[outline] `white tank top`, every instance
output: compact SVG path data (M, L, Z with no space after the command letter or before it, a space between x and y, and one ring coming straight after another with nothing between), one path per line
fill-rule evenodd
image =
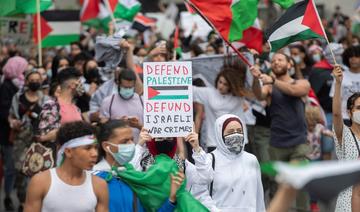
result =
M62 181L58 176L56 172L56 168L50 169L51 178L51 182L49 190L46 195L43 201L42 208L41 212L94 212L97 204L97 198L93 190L92 179L92 175L88 172L86 172L86 177L85 182L81 185L75 186L69 185Z

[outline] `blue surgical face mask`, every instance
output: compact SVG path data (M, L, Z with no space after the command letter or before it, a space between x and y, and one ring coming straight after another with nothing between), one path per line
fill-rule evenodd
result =
M107 148L108 151L112 156L118 164L123 165L131 161L134 155L135 151L135 145L134 143L130 144L117 144L107 143L118 148L118 152L114 153L111 151L109 145Z
M315 54L311 56L313 57L311 58L315 61L313 62L317 62L321 61L321 55L319 54Z
M47 74L48 79L51 79L52 77L52 70L50 69L48 69L46 74Z
M132 88L119 87L119 94L122 98L127 99L133 98L131 97L133 96L135 92L135 88L134 87Z

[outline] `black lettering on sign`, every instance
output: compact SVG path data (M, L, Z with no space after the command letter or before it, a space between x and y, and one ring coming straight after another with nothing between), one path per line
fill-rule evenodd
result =
M162 133L162 129L161 128L153 127L149 130L150 135L151 134L161 134Z
M18 22L16 21L9 21L9 29L8 33L14 32L12 33L17 33L17 29L16 28L18 24Z

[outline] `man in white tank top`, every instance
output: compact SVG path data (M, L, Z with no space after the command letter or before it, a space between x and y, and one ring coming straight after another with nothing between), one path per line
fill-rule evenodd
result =
M57 159L57 167L40 173L32 177L28 187L25 206L25 212L92 212L108 212L108 190L106 182L99 177L91 175L87 170L91 170L96 163L98 155L98 145L94 135L95 131L91 125L81 121L66 124L61 127L58 132L56 142L61 146L58 152Z

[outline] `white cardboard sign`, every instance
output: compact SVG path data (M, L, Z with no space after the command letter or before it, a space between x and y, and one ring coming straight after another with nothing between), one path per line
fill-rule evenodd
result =
M190 61L182 62L154 62L144 63L143 68L144 80L144 127L149 130L150 135L153 137L184 137L192 132L193 124L193 107L192 84L192 64Z

